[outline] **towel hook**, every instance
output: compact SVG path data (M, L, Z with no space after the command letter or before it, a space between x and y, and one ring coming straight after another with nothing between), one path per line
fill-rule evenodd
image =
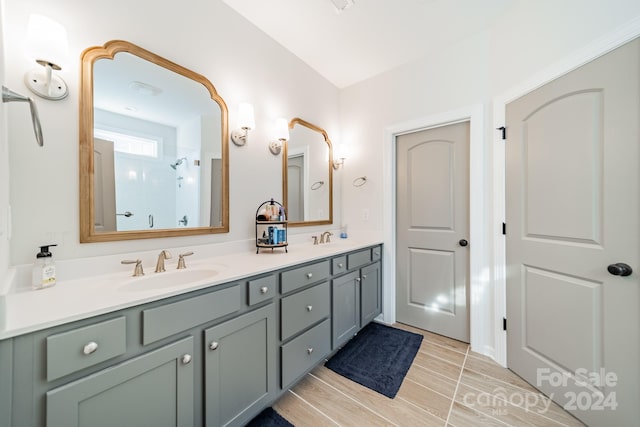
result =
M4 86L2 86L2 102L28 102L30 106L32 122L36 139L38 145L42 147L43 145L43 138L41 125L36 105L32 98L21 95L11 90Z

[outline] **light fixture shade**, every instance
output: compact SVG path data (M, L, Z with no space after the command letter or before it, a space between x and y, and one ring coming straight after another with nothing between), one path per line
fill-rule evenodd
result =
M238 117L238 121L239 127L249 130L254 129L255 127L254 109L252 105L248 103L244 102L239 104Z
M344 159L348 158L350 153L350 149L348 145L346 144L337 144L336 147L334 155L334 159Z
M288 141L289 139L289 130L288 121L284 118L277 118L275 124L275 137L279 140L284 141Z
M36 14L32 14L29 18L27 31L26 52L29 57L37 61L42 65L51 64L53 69L61 69L64 64L65 66L69 56L69 49L66 29L59 23L45 16Z

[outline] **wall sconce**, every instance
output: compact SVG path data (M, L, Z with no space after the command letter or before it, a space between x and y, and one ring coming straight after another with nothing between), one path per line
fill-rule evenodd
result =
M238 123L240 127L239 129L236 129L231 132L231 138L233 143L237 146L242 146L246 144L247 139L248 135L248 131L255 127L254 110L252 105L248 103L240 103L238 113Z
M278 155L281 153L282 145L289 140L289 130L288 121L283 118L277 118L275 124L275 141L271 141L269 145L269 149L273 155Z
M62 69L61 65L68 57L68 43L66 29L59 23L41 15L32 14L29 18L27 33L27 54L43 67L28 71L24 77L26 86L34 93L43 98L51 100L60 100L68 96L68 88L66 82L60 77L52 73Z
M333 161L333 166L334 170L338 170L340 167L344 165L344 160L348 157L349 151L349 149L347 145L344 144L340 144L336 146L335 155L336 160Z

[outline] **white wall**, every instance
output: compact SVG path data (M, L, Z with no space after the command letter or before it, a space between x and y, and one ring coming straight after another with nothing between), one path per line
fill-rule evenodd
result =
M4 279L10 262L8 232L8 223L9 187L9 162L7 122L6 112L11 104L7 104L0 102L0 295L2 292ZM5 85L4 38L0 38L0 85ZM0 35L3 35L3 19L4 9L0 2ZM28 111L28 108L23 111Z
M516 1L488 30L461 41L452 47L345 89L340 93L341 134L344 140L350 143L352 154L346 161L343 180L343 218L351 230L380 230L384 228L385 208L394 202L394 193L384 191L385 182L393 178L382 173L385 158L393 155L389 136L384 130L406 123L477 105L485 106L485 139L482 155L472 158L471 162L481 162L485 167L483 199L485 206L483 213L488 220L482 235L489 237L483 242L471 242L472 245L482 245L485 265L480 280L489 280L488 294L480 296L486 303L480 320L491 329L478 352L491 353L491 346L499 340L496 326L502 315L493 307L493 301L500 298L492 289L499 274L494 268L494 240L501 239L498 229L503 219L502 212L493 212L493 173L503 165L493 165L494 124L492 116L492 100L528 80L598 39L640 16L640 3L636 0L568 0L560 1L545 0L533 2ZM369 178L366 185L357 188L350 185L353 178L363 175ZM393 281L386 281L386 288L395 286Z
M338 132L338 89L218 0L189 0L171 5L153 0L113 0L88 3L84 0L5 0L5 56L7 85L21 92L28 92L22 81L24 72L34 66L23 55L23 45L29 13L40 13L49 16L64 25L68 32L72 59L60 74L69 85L70 97L56 103L37 98L45 139L45 148L36 147L28 114L17 108L9 108L10 182L14 223L10 263L15 264L31 263L40 244L58 242L55 255L59 259L65 259L239 240L252 239L254 235L253 215L259 203L270 198L282 199L281 157L270 155L267 146L275 117L301 117L326 129L330 136ZM214 85L229 107L230 130L235 127L238 103L245 101L253 103L256 115L256 129L250 132L248 144L240 148L230 143L230 234L89 244L79 244L78 171L78 136L79 58L84 48L101 45L111 39L124 39L206 76ZM0 213L7 209L6 180L2 179ZM338 196L335 219L340 222ZM290 234L308 230L291 228ZM0 166L0 174L7 169Z

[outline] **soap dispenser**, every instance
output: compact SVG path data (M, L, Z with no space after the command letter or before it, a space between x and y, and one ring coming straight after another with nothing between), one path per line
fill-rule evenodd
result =
M40 247L40 251L36 256L36 261L33 267L32 276L32 289L42 289L56 285L56 276L55 265L52 254L49 250L49 247L58 246L55 244L45 245Z

